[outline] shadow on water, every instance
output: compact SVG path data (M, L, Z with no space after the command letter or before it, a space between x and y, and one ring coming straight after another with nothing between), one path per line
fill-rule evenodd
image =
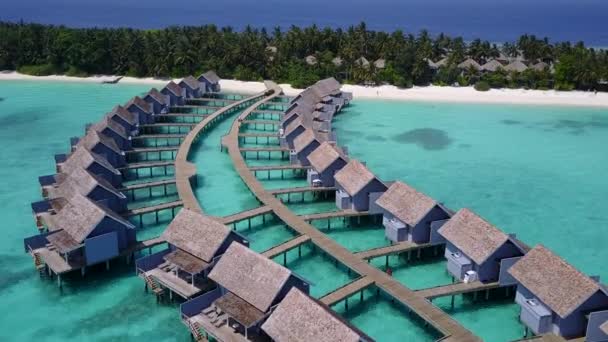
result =
M578 136L587 133L587 129L608 129L608 118L595 116L587 120L580 120L564 119L538 122L534 124L525 126L529 128L539 129L545 132L565 132L569 134ZM503 120L503 124L506 121L512 121L510 120Z
M505 119L506 120L501 120L500 122L506 125L518 125L522 123L522 122L517 120Z
M378 135L367 135L365 138L370 141L377 141L379 142L386 141L386 138L382 136Z
M426 150L442 150L447 148L453 141L445 131L432 128L421 128L408 131L394 136L393 140L400 143L407 144L415 144Z

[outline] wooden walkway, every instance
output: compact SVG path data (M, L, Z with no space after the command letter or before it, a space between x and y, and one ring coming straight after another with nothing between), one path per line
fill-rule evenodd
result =
M142 162L130 163L123 167L117 168L119 171L128 170L134 170L138 169L147 168L162 167L173 166L174 163L171 161L152 161L148 162Z
M135 149L125 151L125 154L147 153L159 153L164 152L175 151L179 149L179 147L177 146L164 146L160 147L153 147L137 148L133 148Z
M294 165L271 165L267 166L254 166L250 167L251 172L264 171L271 171L292 170L307 170L311 168L310 166Z
M245 153L246 152L287 152L291 150L289 148L279 147L246 147L244 148L240 148L240 151Z
M271 248L261 254L271 259L277 256L283 254L308 242L311 240L309 236L303 235L297 237L286 242Z
M249 169L241 153L238 143L238 134L240 130L241 120L249 115L254 108L249 108L241 114L238 119L234 121L231 129L224 142L229 151L230 156L237 172L253 194L265 205L271 207L275 215L291 228L302 235L307 235L316 246L331 256L338 262L344 265L360 275L366 277L382 290L410 309L444 335L450 337L445 340L464 342L473 341L477 342L481 340L443 311L433 305L425 298L418 295L413 291L351 252L305 221L305 217L310 215L298 216L290 210L278 199L272 194L264 189L262 184ZM255 104L261 104L271 99L279 94L281 88L277 88L274 94ZM322 214L316 217L326 218L328 214ZM339 217L344 216L345 212L338 212Z
M485 283L477 282L467 283L461 282L453 284L439 286L420 290L415 293L430 300L437 298L462 294L492 289L499 288L499 282Z
M181 113L175 112L173 113L161 114L157 114L156 117L159 118L165 118L184 117L200 118L204 118L210 115L211 114L206 114L186 113Z
M430 246L429 244L418 244L411 242L400 242L402 243L394 244L389 246L376 248L368 250L354 253L359 257L366 260L389 255L398 254L411 251L422 249Z
M183 203L180 199L176 201L163 203L155 205L138 208L129 210L123 215L127 217L137 216L169 209L174 209L183 205Z
M274 137L278 138L280 134L276 133L240 133L239 132L238 137L242 138L255 137L263 137L270 138Z
M290 187L292 188L288 188L274 189L268 190L268 192L274 195L278 195L298 193L309 192L332 192L336 190L336 188L334 187Z
M315 220L321 220L338 218L355 217L361 217L371 215L366 211L362 212L358 212L353 210L341 210L343 211L338 211L319 213L301 215L302 220L309 222Z
M221 219L222 223L226 224L230 224L249 219L265 214L272 213L272 208L267 206L263 206L249 210L243 211L232 215L226 216Z
M321 302L329 306L331 306L349 297L354 294L363 290L369 287L375 283L371 277L364 276L335 290L321 298L320 299Z
M156 187L169 185L171 184L175 184L175 179L165 179L167 180L163 180L150 182L139 183L127 185L117 190L121 191L121 192L138 190L143 189Z
M163 127L189 127L187 128L194 126L198 124L197 122L188 123L182 122L156 122L158 123L139 125L140 129L145 129Z
M132 137L132 140L136 140L155 139L180 139L184 138L187 134L177 134L179 133L172 134L168 133L170 134L144 134Z

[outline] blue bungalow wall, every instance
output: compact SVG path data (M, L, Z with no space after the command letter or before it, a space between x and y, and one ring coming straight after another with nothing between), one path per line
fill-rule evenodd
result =
M323 187L331 187L335 186L335 182L334 175L346 165L346 161L340 158L338 158L323 171L324 172L319 173L313 170L309 170L308 175L308 181L312 186L312 179L320 179Z
M349 196L350 202L349 208L358 211L368 211L370 208L370 194L375 193L379 193L384 192L388 189L385 185L376 179L374 179L357 193L353 196ZM346 193L340 184L337 181L335 184L337 188L336 197L336 203L339 209L348 209L340 206L340 198L338 194L341 190Z
M315 140L314 140L298 153L296 154L296 158L300 165L305 166L309 166L310 164L308 157L316 148L320 146L319 142Z
M151 105L153 113L162 113L166 112L167 108L165 104L158 102L156 98L153 97L148 94L142 99Z
M390 234L390 239L396 242L409 241L420 244L427 243L442 243L443 239L436 237L440 234L435 233L441 226L440 222L446 223L444 222L451 217L444 209L439 206L435 205L416 225L412 227L401 221L388 211L382 209L383 217L383 223L387 230L387 238ZM399 227L406 227L403 229L397 229L393 228L394 225L393 220L397 220ZM392 232L389 233L390 229L398 231L399 236L393 236Z
M302 125L300 125L297 127L283 138L281 142L281 145L285 147L289 147L291 149L295 148L293 143L296 138L302 133L306 130L305 129Z
M129 112L137 114L139 123L142 124L150 124L154 122L153 115L152 117L151 113L146 112L138 106L134 104L131 104L126 108Z
M115 187L120 187L122 184L122 176L120 173L116 174L96 162L93 162L85 169L95 175L97 175L107 181Z
M573 338L583 336L586 331L588 323L586 315L595 311L603 311L608 309L608 296L603 291L598 291L576 309L568 316L564 318L560 317L530 291L521 284L518 283L515 301L521 306L520 321L527 326L536 334L553 333L568 338ZM540 308L549 313L544 316L539 316L534 313ZM532 306L526 301L530 299L534 299L541 305Z
M107 216L105 216L101 221L89 235L87 239L109 233L116 232L117 237L116 241L118 250L123 250L131 245L136 242L136 237L135 230L134 226L130 225L128 226L123 223L113 219ZM108 242L104 242L105 245Z
M285 115L285 121L284 119L281 123L281 127L284 129L286 129L289 124L295 120L300 117L300 114L298 113L291 115L288 111Z
M213 83L202 76L198 78L198 81L201 82L201 86L202 86L205 92L220 92L221 90L219 82Z
M119 115L117 114L113 114L112 116L111 114L111 119L119 124L125 128L129 135L134 136L132 135L137 135L138 129L138 125L136 124L132 124L125 120Z
M186 98L196 98L201 97L201 90L200 86L197 88L192 88L189 86L184 82L180 82L179 85L183 89L185 90L185 94Z
M123 195L124 196L117 196L117 194L111 192L101 186L97 186L86 196L96 202L99 202L113 211L119 213L123 212L127 210L127 197ZM119 194L122 195L122 193Z
M462 280L466 271L471 270L477 272L478 278L481 282L494 282L499 280L501 261L505 259L523 256L523 252L509 240L496 250L493 254L489 256L485 262L480 265L476 264L471 258L447 240L446 242L445 255L448 261L448 269L451 274L458 279ZM458 252L471 262L469 266L459 267L452 256L454 252Z
M91 150L93 152L106 158L106 159L112 166L117 167L121 167L126 165L126 160L125 155L116 151L101 143L97 143Z
M185 104L184 96L186 96L182 94L181 96L176 95L166 88L161 89L161 93L167 96L169 100L169 105L172 106L180 106Z
M608 341L608 334L603 332L599 327L603 324L608 321L608 310L604 311L600 311L591 313L589 317L589 321L586 332L586 342L604 342Z
M102 131L101 129L101 133L113 139L121 150L130 150L132 147L132 140L127 137L122 136L115 131L110 128L106 126ZM127 132L131 132L129 129Z

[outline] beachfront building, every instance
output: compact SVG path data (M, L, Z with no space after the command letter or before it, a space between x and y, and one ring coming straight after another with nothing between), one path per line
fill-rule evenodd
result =
M445 256L447 260L447 270L456 280L468 282L478 280L484 283L491 282L497 282L501 276L505 276L507 270L527 252L513 237L506 234L468 209L464 208L460 210L446 223L438 230L439 234L445 238L446 242ZM504 285L514 285L509 280Z
M168 243L168 248L137 260L136 265L137 272L148 282L154 282L185 299L191 298L213 285L208 281L207 276L232 242L248 245L247 241L237 233L210 217L189 209L182 208L160 237Z
M308 155L308 160L311 167L307 172L307 181L311 186L328 187L333 187L335 183L334 175L348 163L348 159L339 148L326 141L324 142Z
M137 114L128 111L122 106L118 105L113 108L113 110L105 115L112 120L123 126L130 136L134 136L138 134L139 126L139 118Z
M183 78L178 84L179 86L185 90L185 94L186 98L197 98L202 96L203 91L201 88L201 84L198 80L191 76L190 76Z
M221 91L220 83L220 79L218 75L213 71L207 71L199 76L198 80L201 84L203 88L203 92L208 93L216 93Z
M168 96L163 94L155 88L152 88L143 98L143 100L150 104L152 108L153 113L157 113L158 114L167 112L169 107L169 103Z
M482 69L480 65L476 61L471 58L469 58L464 61L458 64L457 67L462 70L470 70L471 68L477 71L481 71Z
M342 210L368 211L372 214L377 214L382 212L381 208L375 202L387 189L386 185L381 181L363 164L357 160L351 159L343 168L336 173L334 177L337 190L335 198L337 207Z
M283 299L292 288L296 288L307 294L310 286L286 268L238 243L232 243L208 276L212 280L219 286L215 289L199 296L181 305L181 311L182 317L191 330L204 330L207 335L212 336L217 340L242 340L250 335L257 335L260 331L260 327L269 314Z
M79 194L75 194L70 198L65 200L63 206L56 214L45 216L45 224L50 232L33 236L25 239L24 244L26 251L42 259L51 272L58 274L80 269L84 273L85 267L105 262L109 268L109 260L118 256L126 249L136 243L135 227L129 222L116 213L106 207Z
M321 134L317 134L311 129L306 129L303 133L298 136L294 141L294 148L290 152L290 164L298 164L304 166L309 166L310 164L308 157L321 143L325 141Z
M105 115L101 121L95 124L91 125L85 134L87 134L89 130L93 130L114 140L118 148L123 151L131 149L132 145L131 134L132 132L128 132L126 128L116 121L111 119L111 116Z
M63 161L57 164L57 173L71 174L76 168L82 168L87 170L94 175L96 175L106 180L115 187L119 187L122 182L122 174L104 158L104 157L92 152L83 146L79 146Z
M182 88L171 80L165 87L161 89L161 93L168 96L169 104L170 107L176 106L180 106L185 104L186 93L185 89Z
M516 302L521 306L520 319L529 331L535 334L553 333L569 339L584 336L587 331L592 332L587 337L586 341L592 341L590 337L599 338L595 341L606 341L602 337L602 327L608 319L608 289L595 277L588 277L543 246L538 244L507 271L517 283Z
M386 238L393 242L397 243L405 241L413 242L419 244L438 244L443 243L443 239L437 234L437 230L451 217L449 211L440 204L430 197L418 191L409 185L399 181L396 181L379 197L376 203L382 210Z
M503 65L498 61L494 59L491 59L481 66L481 71L486 72L495 72L503 68Z
M528 69L528 67L523 62L519 60L514 60L516 61L513 61L504 67L504 70L508 72L522 72Z
M79 147L83 147L90 151L103 157L114 167L120 167L126 165L126 159L124 151L121 150L116 143L115 140L95 130L89 130L85 136L79 139L77 138L72 138L72 151Z
M336 342L369 342L373 341L372 339L355 327L336 314L333 310L294 287L275 309L262 326L262 330L275 342L306 342L313 341Z
M142 99L138 96L135 96L124 106L126 110L137 115L137 120L139 124L150 124L154 122L152 106L147 102Z

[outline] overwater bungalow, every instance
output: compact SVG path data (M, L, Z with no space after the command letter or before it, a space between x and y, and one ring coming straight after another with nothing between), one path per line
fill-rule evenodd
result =
M93 130L114 140L119 149L123 151L131 149L132 145L131 134L132 132L128 131L121 124L116 121L111 119L112 116L106 115L97 123L90 126L88 130Z
M523 62L519 60L516 60L512 62L505 66L504 65L504 70L508 72L522 72L528 69L528 67Z
M139 124L150 124L154 122L153 113L153 109L152 105L142 99L138 96L135 96L124 106L126 110L137 115Z
M138 115L127 110L122 106L118 105L113 108L113 110L106 114L107 117L123 126L130 136L134 136L138 134L139 126L139 117Z
M307 181L312 186L329 187L333 187L335 183L334 175L348 163L348 159L340 149L327 141L323 143L308 155L308 160L311 167L307 172Z
M308 157L321 143L325 141L321 135L317 135L312 129L306 129L303 133L298 136L294 141L294 148L290 152L290 164L298 164L304 166L310 165L310 162L308 161Z
M55 215L49 215L45 217L45 225L50 229L48 233L40 234L24 239L24 246L27 252L31 253L36 261L40 260L51 272L58 275L80 269L84 274L86 266L89 266L104 262L109 268L109 260L118 256L126 249L136 243L135 227L129 222L116 213L106 207L79 194L74 194Z
M204 330L206 335L222 341L243 341L252 336L259 336L260 327L271 312L283 299L292 288L297 288L305 293L309 293L309 285L286 268L238 243L233 242L207 277L212 280L218 285L216 289L199 296L181 305L182 318L192 331L196 333Z
M220 83L220 79L218 75L213 71L208 71L198 76L198 80L203 86L203 91L207 93L216 93L221 91Z
M481 71L481 66L474 60L471 58L469 58L457 65L458 68L462 70L468 70L472 68L477 71Z
M73 194L79 194L101 204L118 213L124 212L127 208L127 199L125 195L119 191L111 184L103 178L93 174L85 169L77 167L68 174L62 173L53 176L54 183L50 184L46 184L42 186L42 194L43 198L50 200L58 198L71 198Z
M301 101L292 104L285 113L285 114L281 119L280 125L283 130L287 128L289 124L298 118L305 116L311 116L314 110L314 106L310 105L303 101Z
M95 130L89 130L85 136L79 139L74 137L72 140L72 150L74 150L81 146L96 154L103 156L113 167L123 167L126 163L126 159L124 151L119 148L114 139L111 138Z
M481 66L481 71L486 72L495 72L500 69L503 68L503 64L498 61L494 59L491 59Z
M69 155L65 161L57 164L57 173L64 173L69 174L77 168L82 168L87 170L93 174L103 178L115 187L119 187L122 182L122 174L104 158L104 157L92 152L83 146L79 146Z
M191 76L190 76L183 78L178 84L179 86L185 90L185 94L186 98L196 98L201 97L204 90L202 89L201 84L198 80Z
M447 260L447 270L454 278L460 281L470 282L478 280L485 283L498 281L514 263L522 257L526 251L514 237L506 234L473 212L465 208L460 210L446 223L438 230L439 234L445 238L446 242L445 256ZM503 285L512 285L509 280Z
M588 332L586 341L606 341L607 334L602 331L608 319L608 289L600 283L598 278L587 276L543 246L538 244L507 271L517 283L516 302L521 306L520 319L527 329L536 335L548 333L553 333L569 339L583 336Z
M160 236L168 243L168 248L137 260L136 265L137 272L148 282L152 281L185 299L192 297L212 286L206 277L233 241L248 246L248 241L224 225L210 217L183 207Z
M406 241L422 244L439 244L444 242L441 236L437 234L437 230L450 218L450 214L448 210L439 203L430 197L422 193L405 183L396 180L379 198L376 203L382 210L386 238L395 243Z
M386 185L381 181L362 163L352 158L344 167L335 174L336 198L336 205L340 210L368 211L373 214L382 213L381 209L375 202L387 189Z
M314 121L318 122L320 129L327 132L331 131L331 126L333 118L333 112L314 111L311 115Z
M279 138L281 147L287 147L293 150L294 146L293 143L295 139L307 129L312 127L313 118L307 116L301 116L294 120L284 129L283 134Z
M294 287L279 304L262 326L262 330L275 342L308 342L313 341L336 342L369 342L374 341L364 333L346 321L325 305Z
M169 102L169 106L176 106L185 105L186 91L178 85L171 80L165 87L161 89L161 93L168 96Z
M163 94L155 88L152 88L143 98L143 100L152 105L152 111L158 114L167 112L169 108L169 102L168 95Z

